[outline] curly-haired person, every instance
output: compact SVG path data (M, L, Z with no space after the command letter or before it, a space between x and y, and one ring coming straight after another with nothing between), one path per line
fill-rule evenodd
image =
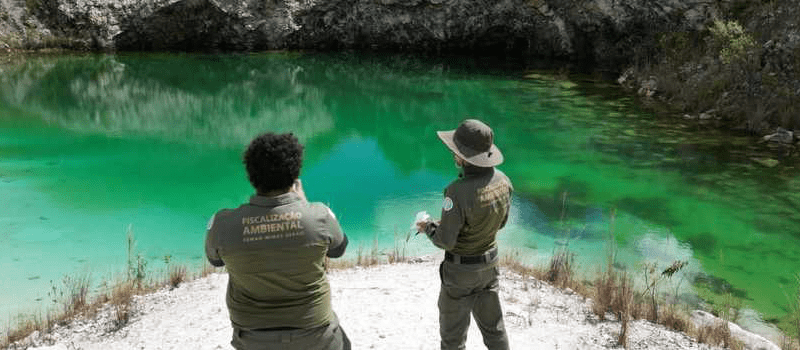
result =
M229 276L226 301L233 330L231 345L237 349L291 349L348 350L352 347L331 307L331 295L323 264L325 257L337 258L343 255L348 241L332 211L325 204L308 202L299 179L302 163L303 147L293 134L264 133L253 139L244 153L244 163L250 182L257 192L249 201L235 209L223 209L217 212L208 224L205 247L207 259L213 266L226 266Z

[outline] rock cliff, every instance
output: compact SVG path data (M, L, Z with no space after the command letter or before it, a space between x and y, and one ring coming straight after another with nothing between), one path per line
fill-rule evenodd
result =
M206 50L211 51L320 48L356 48L416 50L440 52L484 50L519 53L531 56L558 58L613 66L627 61L639 51L653 49L654 37L663 31L694 31L703 29L719 12L713 2L704 0L218 0L0 0L0 47L23 48L59 47L90 50Z
M719 121L720 126L764 134L774 131L775 125L793 130L800 127L800 28L796 21L800 8L793 2L741 0L0 0L0 52L16 49L59 48L98 51L253 51L283 49L361 49L445 53L514 54L535 58L549 58L572 61L583 67L623 73L619 83L648 99L660 100L692 119ZM713 34L718 22L728 26L723 36ZM734 30L741 23L745 32Z

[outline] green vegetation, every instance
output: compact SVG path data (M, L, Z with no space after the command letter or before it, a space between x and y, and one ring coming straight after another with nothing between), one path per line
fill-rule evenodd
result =
M146 274L147 261L140 252L137 252L135 248L136 244L132 228L129 224L127 231L127 279L136 282L137 287L141 287L144 281Z
M796 11L772 1L760 1L742 0L722 4L722 19L717 19L704 31L697 33L677 32L661 34L658 44L662 54L652 63L652 57L643 59L637 66L640 83L653 79L657 82L657 98L665 102L667 108L674 108L683 113L691 115L706 113L714 117L712 122L724 127L761 134L769 132L777 127L792 129L800 128L800 97L796 92L796 84L800 76L800 48L790 53L781 44L783 29L780 19L767 20L776 12L789 17ZM751 28L743 26L745 19ZM639 89L638 85L630 88Z
M42 0L25 0L25 5L28 12L28 14L35 14L42 6Z
M757 47L751 35L745 31L739 23L735 21L725 21L717 20L710 28L711 37L714 43L715 49L719 49L719 57L725 65L729 65L739 62L745 62L752 57L748 54Z

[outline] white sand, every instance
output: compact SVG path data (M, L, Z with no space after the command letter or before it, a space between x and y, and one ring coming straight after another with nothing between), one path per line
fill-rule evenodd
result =
M164 289L152 294L135 298L133 315L129 323L121 329L112 331L111 309L107 308L92 320L79 320L45 335L34 335L27 340L38 349L233 349L229 344L231 330L224 300L227 274L213 274L205 278L185 283L173 290ZM439 289L438 258L428 257L409 263L340 270L329 273L334 308L355 349L438 349L438 313L436 305ZM558 289L532 279L524 280L518 275L503 270L500 284L506 324L512 349L603 349L622 348L615 342L620 326L618 322L600 320L591 313L589 301L571 292ZM629 349L710 349L705 345L696 343L685 335L644 321L634 321L629 332ZM473 322L470 327L466 349L484 349L480 334Z

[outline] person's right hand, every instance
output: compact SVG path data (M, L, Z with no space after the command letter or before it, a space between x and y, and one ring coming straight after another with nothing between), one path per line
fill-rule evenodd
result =
M416 223L417 227L417 232L420 233L426 233L427 223L428 225L429 221L422 221Z

